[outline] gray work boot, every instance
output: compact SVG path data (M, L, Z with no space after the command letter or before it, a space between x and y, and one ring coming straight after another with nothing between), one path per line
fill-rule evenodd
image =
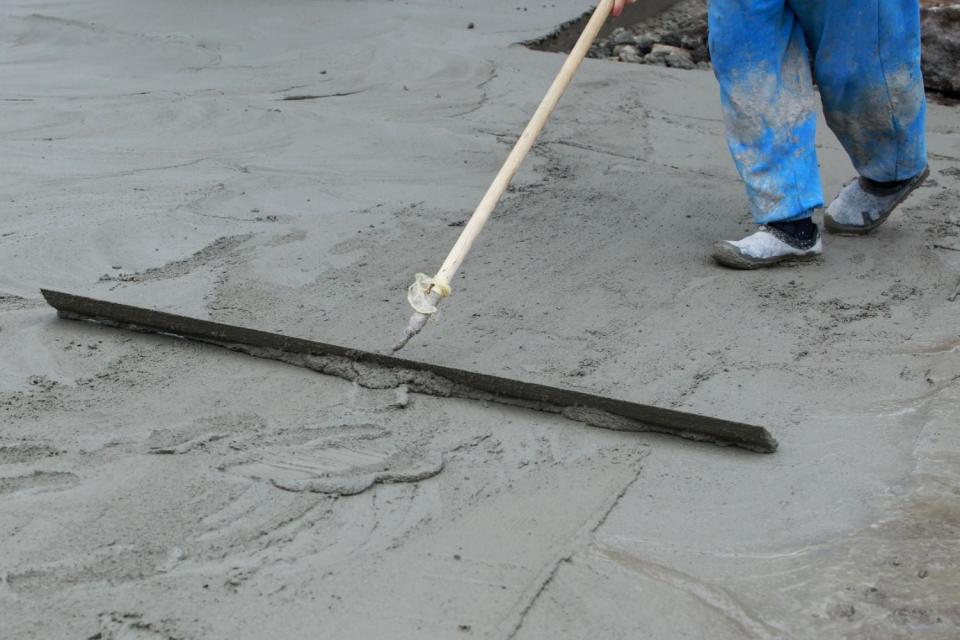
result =
M772 226L761 225L756 232L739 241L721 241L714 245L713 257L719 264L736 269L754 269L788 261L813 260L822 254L822 241L819 229L815 224L813 234L801 239Z
M913 178L893 187L884 187L871 182L861 177L845 186L837 197L828 207L824 216L824 225L829 232L842 235L863 235L875 229L884 223L897 206L915 189L920 186L929 174L929 168L925 167L923 171Z

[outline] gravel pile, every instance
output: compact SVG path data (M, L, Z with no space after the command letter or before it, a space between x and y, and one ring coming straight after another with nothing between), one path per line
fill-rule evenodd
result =
M709 52L707 46L707 0L685 0L653 18L614 30L609 37L597 41L589 53L590 57L615 60L632 63L653 64L684 69L709 68ZM960 1L923 0L921 11L923 38L923 71L927 90L941 93L951 97L960 97Z
M707 47L707 0L687 0L650 19L614 30L609 37L598 41L590 51L590 57L612 59L627 62L650 64L686 69L709 66L709 54Z

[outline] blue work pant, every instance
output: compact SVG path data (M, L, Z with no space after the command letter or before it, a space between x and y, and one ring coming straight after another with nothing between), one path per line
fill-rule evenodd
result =
M729 148L746 187L752 215L757 224L802 218L824 203L815 149L815 78L827 121L862 176L880 182L903 180L919 174L926 165L924 128L925 100L920 64L919 0L709 0L709 44L714 70L720 84Z

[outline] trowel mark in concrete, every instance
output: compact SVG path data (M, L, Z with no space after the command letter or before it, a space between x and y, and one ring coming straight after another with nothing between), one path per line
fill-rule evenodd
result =
M264 480L281 489L298 492L330 493L345 496L362 493L376 484L416 482L428 479L440 473L445 465L441 453L410 450L391 453L372 447L354 445L350 447L323 448L303 454L292 451L283 452L231 467L230 471L253 479Z
M353 91L340 92L315 95L317 94L296 94L284 96L281 100L284 101L304 101L340 97L346 97L365 92L365 90L355 90Z
M252 413L214 415L193 420L183 426L156 429L150 432L146 444L149 454L170 454L207 453L221 456L240 453L262 451L272 447L300 447L321 442L330 446L343 446L349 443L391 437L392 431L378 425L367 423L346 423L327 425L303 425L270 429L267 419Z
M111 612L99 614L99 632L89 640L177 640L181 637L169 628L169 624L165 621L161 623L152 623L145 620L143 615L138 613Z
M0 311L10 311L28 309L38 307L41 301L27 299L19 296L13 295L0 294Z
M36 471L31 474L0 478L0 495L33 489L44 490L48 489L52 490L68 488L80 480L75 474L64 472L54 472Z
M288 491L356 495L377 484L420 481L439 474L444 465L442 452L428 450L428 444L376 424L365 423L291 427L283 429L270 429L265 419L254 414L226 414L198 419L182 427L163 428L152 431L146 443L148 453L159 455L213 455L219 460L214 464L219 470L269 484ZM400 410L407 404L403 390L389 393L392 402L386 410Z
M44 596L77 586L104 581L117 583L143 579L161 573L160 567L167 558L169 552L165 549L142 546L124 546L119 548L111 547L104 551L79 557L74 557L55 563L11 573L6 576L7 583L12 591L27 596Z
M185 276L197 269L217 260L223 259L234 253L245 242L252 238L251 233L231 236L222 236L185 259L174 261L160 267L151 268L142 272L124 273L117 275L105 274L99 279L103 282L146 282L171 279Z
M228 439L231 441L223 443L223 447L238 447L238 441L249 440L265 429L267 425L266 420L260 416L252 413L233 414L229 413L202 417L181 426L166 427L153 430L148 437L146 443L149 453L158 454L184 454L201 449L214 452L213 443Z
M11 445L0 446L0 464L14 464L30 462L59 455L61 452L57 449L49 445L37 443L23 443Z
M291 432L271 446L267 444L251 449L253 455L220 464L219 469L255 480L264 481L287 491L325 493L341 495L356 495L378 484L422 481L440 473L444 465L443 454L438 451L431 451L426 443L416 441L377 425L363 424L359 425L344 425L327 430L314 429L309 431L312 439L301 432Z

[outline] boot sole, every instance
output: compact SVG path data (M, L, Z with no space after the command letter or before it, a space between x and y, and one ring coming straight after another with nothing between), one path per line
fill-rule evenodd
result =
M826 213L823 220L825 229L829 232L835 235L852 236L859 236L866 235L880 226L885 222L899 205L916 189L924 183L929 174L929 164L904 190L903 192L877 220L870 224L861 226L847 225L836 222Z
M807 262L816 260L821 257L822 253L792 254L764 259L750 258L746 257L733 246L723 243L716 246L712 255L713 259L719 264L726 267L742 270L752 270L790 262Z

